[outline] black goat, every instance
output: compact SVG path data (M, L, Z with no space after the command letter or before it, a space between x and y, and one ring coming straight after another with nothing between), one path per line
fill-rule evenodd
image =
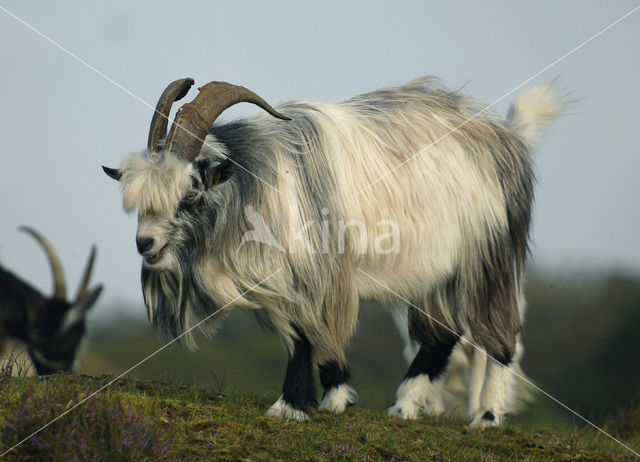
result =
M66 295L66 286L60 262L51 245L34 229L27 227L19 228L32 235L40 244L46 252L52 270L54 281L54 294L50 297L46 297L28 283L19 278L0 265L0 352L7 337L14 337L25 342L30 356L39 375L45 375L60 371L70 371L74 363L77 349L85 332L85 315L94 304L103 289L102 284L89 289L89 282L94 263L96 248L92 248L76 298L73 302L68 301Z

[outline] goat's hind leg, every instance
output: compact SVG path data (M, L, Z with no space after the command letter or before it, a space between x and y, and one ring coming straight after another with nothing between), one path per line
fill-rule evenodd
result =
M443 327L435 327L425 328L425 315L410 313L409 318L411 335L420 343L420 348L396 393L396 401L387 411L390 416L405 419L414 419L420 417L422 413L434 416L442 414L445 410L443 395L445 383L444 373L449 361L450 356L459 338L457 334Z
M504 419L504 414L515 411L515 381L519 368L519 358L522 352L522 347L517 330L512 335L506 335L502 337L500 342L493 342L493 349L487 345L482 351L475 351L476 362L481 364L483 361L480 355L487 355L484 360L486 364L484 378L478 400L475 404L470 401L470 412L475 407L475 414L471 415L472 419L469 427L476 428L481 428L500 425ZM524 300L520 291L517 301L517 314L518 325L523 314L524 306Z
M469 409L472 420L470 424L472 428L480 428L499 425L503 420L505 414L517 412L522 404L532 398L526 384L526 379L518 363L523 349L519 336L516 342L515 353L510 362L506 365L490 357L483 351L476 351L475 356L483 356L486 364L486 370L483 383L475 407L471 407L471 400Z
M508 410L508 406L513 390L514 383L514 378L512 373L507 366L493 359L487 359L486 372L484 382L479 400L479 407L470 424L471 428L481 428L500 425L503 421L504 415Z
M471 358L470 358L468 374L468 388L467 386L468 401L467 408L468 416L473 419L480 409L480 399L486 375L487 357L486 351L480 347L474 346L470 354Z

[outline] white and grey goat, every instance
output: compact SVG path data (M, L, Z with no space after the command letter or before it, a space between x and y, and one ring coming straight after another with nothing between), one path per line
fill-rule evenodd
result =
M48 258L54 279L54 294L50 297L45 296L31 285L0 265L0 352L7 337L16 338L24 342L37 373L43 375L61 371L70 371L74 364L78 347L85 333L85 317L88 311L94 304L102 290L101 284L89 289L89 284L95 258L96 248L92 248L75 301L67 301L65 280L60 262L52 247L40 233L29 227L19 228L32 235L43 248Z
M377 300L385 304L410 303L408 314L410 335L421 346L399 388L390 415L412 419L424 412L436 414L442 410L431 404L438 391L450 355L462 333L494 359L488 361L471 421L474 426L498 425L508 405L512 386L507 366L513 362L520 325L518 303L528 244L534 181L531 152L540 130L558 114L560 106L548 87L533 88L517 98L505 120L470 97L443 88L435 78L424 77L398 87L384 88L337 103L295 101L273 108L249 89L217 81L203 86L193 101L181 107L166 138L171 103L185 96L194 80L184 79L172 82L161 96L152 121L146 150L127 156L119 169L104 168L107 174L121 182L125 210L138 212L137 248L143 257L142 286L149 317L159 332L170 338L182 335L186 345L194 345L191 328L207 316L221 317L230 306L253 309L261 323L281 335L290 356L281 396L267 412L270 416L304 419L315 400L313 369L318 364L324 395L318 408L341 414L355 401L356 394L348 384L349 370L344 352L356 326L360 300ZM213 124L222 111L239 102L250 102L267 111L252 118ZM215 321L198 326L206 333L215 331Z

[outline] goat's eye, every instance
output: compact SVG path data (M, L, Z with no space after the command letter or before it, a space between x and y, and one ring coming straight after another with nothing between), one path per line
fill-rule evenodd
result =
M179 204L179 209L184 210L189 209L197 204L198 204L198 200L200 196L200 192L192 190L186 193L183 197Z

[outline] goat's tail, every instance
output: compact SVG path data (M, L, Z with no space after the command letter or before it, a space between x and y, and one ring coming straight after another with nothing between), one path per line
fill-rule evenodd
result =
M536 87L527 90L518 96L509 108L507 116L507 123L510 128L523 138L526 143L532 146L537 140L543 129L559 115L562 110L564 105L551 88L552 84Z

